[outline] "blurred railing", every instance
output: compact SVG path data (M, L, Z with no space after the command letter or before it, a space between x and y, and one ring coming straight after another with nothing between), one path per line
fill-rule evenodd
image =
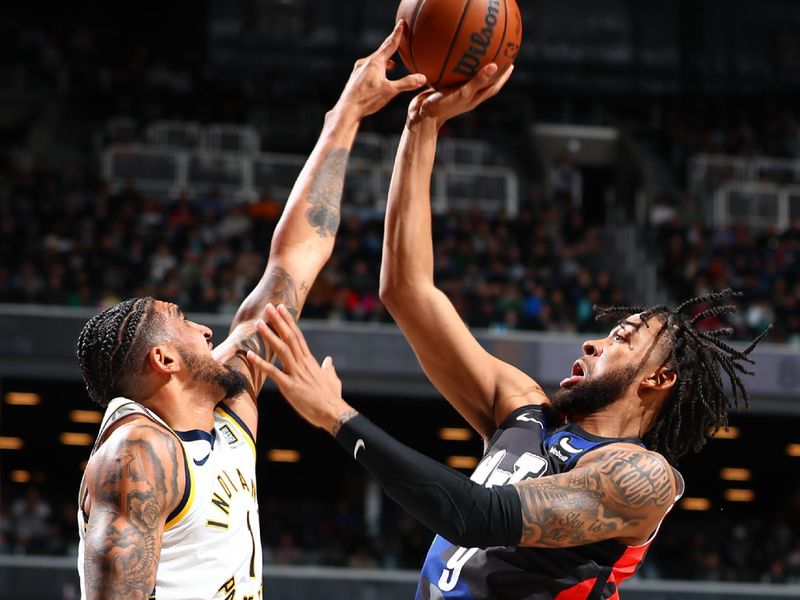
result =
M740 222L756 228L774 228L779 231L784 230L800 218L800 160L784 159L765 157L748 158L720 155L696 155L689 163L689 189L698 198L713 198L711 218L716 226L725 226Z
M114 192L131 184L146 194L173 198L183 194L190 198L215 193L236 201L249 201L267 195L280 204L285 202L307 158L301 155L259 152L260 138L252 127L221 124L204 126L197 123L178 121L158 121L145 128L144 142L111 143L102 153L102 174ZM518 213L519 180L513 170L493 165L495 154L489 144L480 140L445 138L439 143L431 193L434 211L479 209L488 213L506 212L511 217ZM351 207L384 210L399 138L363 132L357 137L352 150L345 185ZM118 118L108 125L107 132L120 132L120 139L135 139L134 124Z

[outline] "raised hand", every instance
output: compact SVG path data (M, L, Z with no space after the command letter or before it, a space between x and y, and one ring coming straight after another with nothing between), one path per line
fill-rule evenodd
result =
M247 354L247 361L273 379L289 403L301 416L314 426L325 429L334 435L343 421L355 412L341 397L342 385L335 371L331 357L326 357L321 366L310 352L303 335L289 311L281 304L277 309L269 303L265 312L270 325L262 321L258 322L257 329L263 340L277 355L283 366L283 371L250 350Z
M421 74L412 74L397 80L389 80L385 73L395 67L391 57L398 49L405 25L403 21L399 21L394 29L377 50L370 55L356 61L352 72L339 100L339 105L355 111L356 117L360 119L378 111L399 93L415 90L425 84L426 78Z
M438 128L448 120L456 116L472 110L479 105L497 94L509 79L513 71L513 64L501 71L494 62L483 67L469 82L453 90L436 91L432 89L426 90L415 97L409 106L408 117L409 123L413 124L425 119L432 119Z

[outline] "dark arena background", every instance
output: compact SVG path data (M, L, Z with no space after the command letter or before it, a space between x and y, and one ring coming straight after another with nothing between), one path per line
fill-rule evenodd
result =
M775 329L755 353L757 375L747 380L752 410L735 413L702 453L680 461L688 491L666 520L640 572L621 589L625 599L799 598L800 594L800 2L786 0L520 0L525 34L515 73L501 95L442 129L433 189L436 278L485 347L555 390L588 336L606 328L594 322L591 305L671 303L728 286L745 294L729 323L739 344L773 323ZM271 234L289 191L356 59L371 52L392 28L397 4L383 0L204 0L156 3L2 3L0 16L0 599L77 599L77 488L101 415L85 394L74 354L77 332L90 315L122 298L148 294L176 302L222 339L234 309L261 274ZM432 533L404 514L328 436L301 421L271 385L262 394L258 455L265 598L279 599L411 599ZM336 251L311 292L301 321L314 353L334 355L348 400L401 440L435 458L470 473L483 451L478 437L433 389L377 296L383 216L393 159L410 95L365 120L351 156Z

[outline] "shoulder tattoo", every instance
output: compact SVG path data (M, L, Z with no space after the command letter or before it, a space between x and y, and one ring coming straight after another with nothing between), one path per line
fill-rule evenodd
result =
M555 547L577 546L606 539L636 536L643 533L636 528L653 526L661 518L674 500L674 488L670 468L663 459L649 452L625 450L610 450L588 463L567 473L516 483L522 505L523 527L522 544L530 546Z

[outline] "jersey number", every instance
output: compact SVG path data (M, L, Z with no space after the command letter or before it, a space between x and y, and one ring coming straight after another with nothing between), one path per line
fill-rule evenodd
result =
M530 478L541 476L546 471L547 461L540 456L530 453L523 453L514 464L513 474L498 468L506 454L506 450L501 450L496 453L485 457L476 469L471 478L475 482L488 487L511 484ZM439 589L443 591L452 591L456 586L462 570L464 566L479 549L459 547L447 562L438 582Z

